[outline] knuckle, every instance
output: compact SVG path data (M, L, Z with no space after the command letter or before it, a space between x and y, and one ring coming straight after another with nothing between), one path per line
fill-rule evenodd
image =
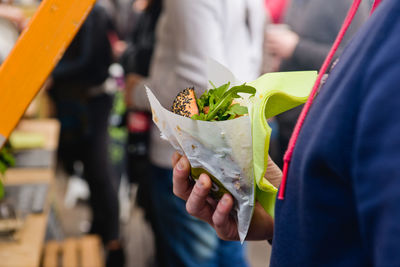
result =
M198 185L198 184L197 182L193 188L192 193L196 198L201 198L205 197L208 193L208 192Z
M179 182L181 179L181 175L180 175L178 170L175 168L173 170L173 181L175 182Z
M174 169L173 174L173 182L177 184L183 185L187 183L188 183L188 179L189 175L188 173L184 172Z
M225 234L218 231L216 231L217 235L221 240L226 241L230 241L230 239L225 236Z
M211 189L211 183L208 183L204 181L198 180L197 180L193 188L193 192L197 197L202 198L206 198L208 195Z
M222 228L224 226L224 222L223 221L222 216L219 211L216 210L214 214L213 215L213 223L216 228Z
M184 176L179 175L174 172L172 182L173 182L173 186L175 187L179 186L179 187L183 186L182 187L187 183L187 177L182 177Z
M182 195L179 190L175 187L173 187L173 194L178 197L181 198L182 198Z
M194 206L189 200L187 203L186 201L186 209L189 214L193 216L196 216L197 214L197 210Z

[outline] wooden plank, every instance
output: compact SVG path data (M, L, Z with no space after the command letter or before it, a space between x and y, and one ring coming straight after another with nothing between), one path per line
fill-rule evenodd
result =
M17 242L0 242L0 267L35 267L39 266L41 253L43 248L43 242L48 215L46 212L45 214L31 215L27 217L23 227L18 233Z
M17 234L17 242L0 242L0 267L35 267L39 266L43 245L49 210L49 206L47 202L44 214L32 214L27 217L22 228ZM22 169L11 168L7 172L3 180L6 185L13 185L35 183L48 183L51 187L54 180L55 170L47 168L27 168ZM46 146L53 147L53 143L57 143L59 131L59 127L58 123L51 120L46 120L42 121L23 121L20 125L21 129L28 131L46 132L46 138L53 140ZM49 264L54 263L54 259L52 259Z
M78 262L78 242L76 239L72 238L68 238L63 242L62 261L62 266L69 267L76 267L80 266Z
M37 12L31 20L29 24L22 34L19 40L7 59L0 67L0 105L1 109L0 116L0 147L1 147L22 116L24 112L47 78L57 63L79 29L96 0L44 0L41 4Z
M101 241L99 237L94 235L89 235L82 237L80 241L81 261L81 266L84 267L102 267L104 266L103 262L104 262L103 258Z
M60 129L60 124L58 120L54 119L42 119L38 120L34 119L24 119L17 125L16 130L25 132L36 133L42 134L45 138L44 150L45 149L51 150L55 151L58 146L59 135Z
M58 242L54 241L51 241L47 242L44 250L43 267L58 267L58 260L60 249L60 245Z
M0 267L35 267L39 266L48 218L49 208L46 204L45 212L41 214L34 214L28 215L22 227L17 234L17 242L0 242ZM52 182L54 179L54 170L50 169L9 169L4 180L6 185L13 185L31 183L47 183L51 186Z
M5 177L3 180L6 185L17 185L35 183L46 183L51 184L54 179L55 171L51 169L43 168L44 169L38 168L22 168L24 169L16 168L12 168L7 170Z

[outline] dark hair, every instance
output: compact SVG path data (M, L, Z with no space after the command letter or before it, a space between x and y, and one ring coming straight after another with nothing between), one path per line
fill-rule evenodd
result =
M162 4L162 0L148 0L148 4L146 8L146 12L147 11L154 9L161 9Z

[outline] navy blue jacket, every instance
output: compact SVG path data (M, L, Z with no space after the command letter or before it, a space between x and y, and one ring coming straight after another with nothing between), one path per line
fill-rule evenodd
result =
M316 99L301 131L289 171L285 199L277 201L271 266L400 266L400 0L384 0L382 4L349 44Z

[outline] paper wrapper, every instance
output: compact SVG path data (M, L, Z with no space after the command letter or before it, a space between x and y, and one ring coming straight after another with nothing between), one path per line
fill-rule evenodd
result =
M240 239L243 242L247 234L255 204L257 184L257 198L269 214L273 217L275 198L277 189L264 178L267 165L269 141L271 130L268 125L266 119L303 103L308 95L316 76L316 72L295 72L293 73L280 73L264 75L255 81L248 84L257 89L256 96L244 103L248 105L250 114L233 120L213 122L195 120L177 115L162 107L151 90L147 88L148 97L152 108L153 120L161 131L163 138L167 139L174 148L189 159L192 169L192 175L196 176L204 170L211 175L213 182L212 192L218 198L228 191L235 198L235 215L237 219ZM232 86L239 84L231 72L221 65L214 61L209 62L209 78L217 87L231 81ZM292 89L285 89L288 85ZM287 81L292 78L294 82Z

